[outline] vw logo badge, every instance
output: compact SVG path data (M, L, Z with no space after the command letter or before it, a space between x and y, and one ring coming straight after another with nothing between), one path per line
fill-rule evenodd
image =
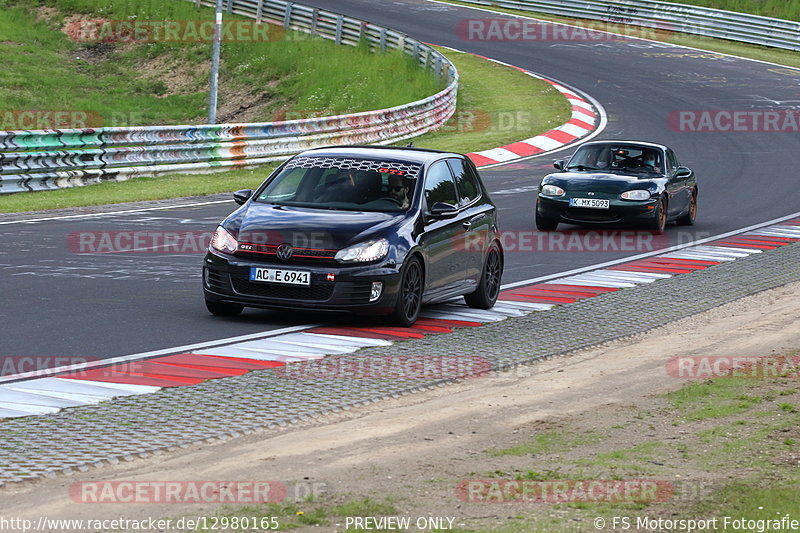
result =
M293 249L291 245L285 243L278 246L276 253L277 257L282 260L288 260L292 257L293 253Z

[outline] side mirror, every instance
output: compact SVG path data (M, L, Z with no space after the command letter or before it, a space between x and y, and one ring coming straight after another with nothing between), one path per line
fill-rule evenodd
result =
M442 219L454 217L457 213L458 210L456 206L443 202L437 202L433 204L430 210L430 214L432 218Z
M243 205L252 195L252 190L248 189L240 190L233 193L233 198L235 202L239 205Z
M693 172L692 170L686 167L681 166L677 168L676 175L675 173L676 178L687 178L692 176Z
M565 161L563 160L555 160L553 164L554 168L555 168L558 170L564 170Z

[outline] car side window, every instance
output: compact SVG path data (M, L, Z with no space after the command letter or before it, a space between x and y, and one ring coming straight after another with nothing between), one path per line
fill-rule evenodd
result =
M460 159L451 158L446 161L455 177L457 193L459 198L459 207L469 204L479 197L480 191L476 176L464 161Z
M668 150L667 155L668 159L669 169L671 171L675 171L679 165L679 163L673 151L672 150Z
M437 202L442 202L456 206L458 205L458 198L454 181L450 170L445 161L440 161L433 164L428 170L425 179L425 198L428 210Z

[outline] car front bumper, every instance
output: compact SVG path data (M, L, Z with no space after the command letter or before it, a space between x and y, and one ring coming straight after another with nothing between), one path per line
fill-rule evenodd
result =
M615 199L610 199L610 205L608 209L578 208L569 206L569 197L555 198L539 194L537 205L537 215L564 223L579 224L641 224L649 221L653 218L658 199L652 199L641 201L631 201Z
M365 265L294 265L276 262L272 263L243 259L233 256L207 252L203 266L203 283L204 295L207 301L234 303L250 307L352 312L360 314L390 314L394 309L400 285L400 266L387 262ZM301 286L255 281L250 281L250 267L261 267L305 271L310 272L310 286ZM382 282L381 295L374 301L370 301L373 282Z

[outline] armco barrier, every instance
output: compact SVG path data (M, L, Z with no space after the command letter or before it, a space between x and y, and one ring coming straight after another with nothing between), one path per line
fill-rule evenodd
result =
M800 22L764 17L696 6L652 0L461 0L465 3L530 11L583 19L601 20L609 23L641 26L724 39L792 50L800 50Z
M445 82L446 88L428 98L392 108L344 115L265 123L186 126L167 126L21 131L0 131L0 194L58 188L110 180L121 180L134 176L261 164L280 159L308 148L336 144L390 143L422 134L443 125L456 109L458 74L453 64L431 47L393 30L331 12L279 0L225 0L226 11L334 40L338 44L354 45L365 39L375 50L399 49L417 60L422 67L431 70ZM200 5L212 6L215 2L207 0L188 0Z

